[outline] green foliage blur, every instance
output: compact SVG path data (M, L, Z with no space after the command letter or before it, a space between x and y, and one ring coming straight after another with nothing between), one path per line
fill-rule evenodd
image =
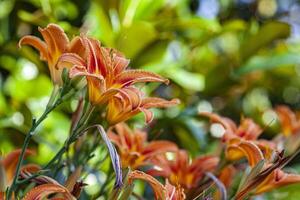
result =
M33 116L39 116L45 107L52 88L46 64L40 60L37 52L30 47L18 48L17 42L23 35L32 34L40 36L37 27L44 27L49 23L60 24L70 37L82 32L98 39L106 46L116 48L125 54L131 61L130 67L144 69L155 72L171 80L171 86L149 85L145 92L168 98L176 97L182 100L181 106L155 112L155 127L151 127L150 138L162 138L175 141L180 147L187 149L194 155L214 151L217 140L205 131L203 121L196 115L200 111L213 111L232 118L238 121L242 115L254 118L266 130L263 137L270 138L279 131L275 113L269 110L275 105L286 104L295 109L300 109L300 18L299 14L300 4L294 0L144 0L0 0L0 151L4 153L21 146ZM76 101L65 104L51 114L39 129L39 133L29 147L37 150L36 162L43 164L53 156L67 136L70 125L70 114L75 109ZM299 199L299 185L294 185L264 196L271 199ZM143 124L141 115L131 121L138 121Z

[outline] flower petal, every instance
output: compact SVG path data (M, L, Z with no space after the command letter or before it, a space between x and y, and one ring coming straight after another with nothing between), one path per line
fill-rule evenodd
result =
M86 65L84 60L77 54L73 53L66 53L62 54L57 62L56 68L58 69L61 68L70 68L75 65L78 66L84 66Z
M68 52L77 54L78 55L81 57L85 57L86 51L86 50L83 44L81 37L77 36L75 37L71 40L71 41L68 46Z
M45 28L39 28L39 30L43 37L47 45L48 51L48 56L52 56L50 57L55 58L57 57L67 49L67 46L69 42L69 40L63 29L59 26L55 24L50 24Z
M298 174L289 174L279 169L276 169L258 186L257 187L257 191L256 189L255 194L259 194L267 192L273 189L275 189L284 186L300 182L300 175Z
M54 184L44 184L36 187L35 187L28 192L23 199L24 200L41 200L50 195L58 193L63 195L65 200L74 200L74 198L66 188L60 185Z
M119 74L126 69L129 64L130 61L124 57L119 55L115 55L117 56L114 56L113 63L114 61L114 74L117 75Z
M151 97L147 98L144 98L142 102L142 107L147 109L148 108L156 107L160 108L164 108L172 106L174 106L180 103L180 100L178 99L173 99L169 101L161 98Z
M104 79L101 75L89 73L86 69L86 68L87 67L83 66L76 65L74 66L70 69L69 74L70 78L73 78L77 76L84 76L93 78L101 82L105 81L104 80Z
M299 126L300 122L297 121L297 117L296 117L295 113L293 113L291 109L286 106L277 106L275 110L278 115L280 123L281 123L283 134L286 136L288 136L294 132L294 128L298 126Z
M260 161L264 159L263 155L261 151L253 142L245 141L241 141L240 143L229 145L226 150L226 155L227 159L232 160L236 160L240 159L245 156L246 157L248 161L250 166L253 167Z
M169 80L162 77L154 73L142 70L128 70L124 71L116 77L116 79L117 81L125 86L140 82L163 82L167 84L169 83Z
M47 60L48 56L47 57L48 53L46 44L42 40L37 37L28 35L21 38L18 45L19 45L20 48L23 45L30 45L37 49L40 53L40 58L43 60Z
M155 199L159 200L163 200L167 199L167 193L166 189L160 182L150 175L145 173L141 171L136 170L131 172L130 173L128 176L128 181L131 185L133 180L138 179L143 180L149 183L153 190L155 195Z
M222 117L214 113L206 112L200 112L199 114L202 116L208 117L211 121L219 123L223 125L226 130L227 131L231 133L232 133L236 132L237 128L236 124L230 119L225 117Z
M178 148L176 144L174 143L173 142L160 140L161 141L154 141L149 143L143 150L142 154L147 157L150 157L155 155L162 154L166 152L174 152L178 150Z

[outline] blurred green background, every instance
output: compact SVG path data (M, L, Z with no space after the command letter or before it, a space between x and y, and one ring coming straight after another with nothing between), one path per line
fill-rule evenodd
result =
M23 35L32 34L40 36L37 27L44 27L49 23L56 23L63 27L70 37L83 32L100 40L103 45L115 48L124 53L131 61L130 67L150 70L169 78L172 83L168 86L151 84L143 88L146 93L152 93L167 98L180 98L182 102L181 106L163 111L155 110L156 118L155 123L149 125L149 138L166 138L175 141L180 147L188 149L193 156L206 152L213 151L218 140L205 132L203 121L197 116L198 111L214 111L237 120L243 115L254 118L262 127L266 127L264 137L270 138L279 132L275 113L269 109L276 105L285 103L295 109L300 108L300 3L296 0L100 0L91 1L81 0L0 0L0 150L5 153L22 145L24 136L30 125L33 116L39 116L44 109L53 86L50 80L46 64L40 60L37 52L28 46L19 50L17 46L18 41ZM42 164L52 157L67 136L70 124L70 116L76 105L76 100L64 104L50 115L43 125L39 127L39 133L31 144L31 148L37 149L38 155L35 161ZM269 194L270 199L298 199L300 186L295 185ZM139 127L144 126L143 117L139 116L132 120Z

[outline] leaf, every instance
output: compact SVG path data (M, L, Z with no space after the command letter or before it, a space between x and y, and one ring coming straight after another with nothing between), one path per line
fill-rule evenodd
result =
M167 76L173 80L175 82L185 89L190 90L198 91L202 91L205 87L205 80L203 75L190 72L187 71L182 69L170 69L166 71L166 76Z
M299 54L293 53L283 53L281 54L265 56L256 56L252 58L244 65L243 65L237 69L234 73L235 74L239 76L242 75L249 73L254 71L271 69L285 65L293 65L300 64L300 59Z
M144 1L140 1L135 13L134 20L146 19L154 15L161 9L163 9L163 6L165 6L165 0L154 0L156 1L150 0L142 0Z
M263 25L257 33L246 40L241 47L241 57L242 61L246 60L254 54L261 48L271 43L275 40L278 39L287 38L290 34L290 25L286 23L282 22L274 21Z
M249 181L250 180L256 177L261 171L265 163L265 160L262 160L258 162L257 165L252 168L249 173L246 171L243 176L240 182L239 189L238 187L237 193L244 188L245 184L247 184Z
M122 179L122 173L121 166L118 153L117 152L114 146L109 139L105 131L101 125L95 125L87 128L86 130L92 128L97 128L98 132L101 136L103 140L106 145L109 152L113 167L114 170L116 175L116 179L115 186L116 188L120 188L123 184ZM87 132L85 131L84 131L82 132Z
M89 23L92 22L94 23L90 26L89 33L90 33L100 39L100 41L104 43L105 45L113 47L115 46L114 41L114 36L112 28L109 17L106 15L104 10L101 6L101 5L94 2L92 2L92 4L87 16L86 19Z
M116 48L122 52L127 56L125 57L131 58L135 57L137 54L156 39L157 39L157 35L156 31L154 27L151 23L143 22L139 21L141 22L135 22L130 25L132 26L126 27L122 27L121 31L120 32L116 41ZM136 38L141 38L139 39Z
M227 200L227 191L223 183L213 174L209 172L204 173L207 175L205 176L207 176L214 181L216 185L219 190L221 198L219 199L223 200Z
M14 7L15 1L11 0L3 0L5 1L1 1L0 4L0 19L2 19L8 16L13 9Z
M227 22L226 21L224 25L223 23L222 31L223 33L228 31L231 32L238 31L242 31L246 29L247 28L246 23L245 21L236 19L235 20L231 20Z
M26 81L13 77L9 77L4 86L4 88L5 92L15 99L20 101L24 101L28 99L29 97L32 98L37 98L49 95L51 91L52 85L52 84L48 77L42 75L35 79L30 80Z

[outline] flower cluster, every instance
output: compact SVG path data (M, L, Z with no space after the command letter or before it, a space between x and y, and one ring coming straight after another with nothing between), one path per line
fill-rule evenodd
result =
M282 134L280 134L271 140L259 139L259 137L264 130L250 118L243 118L239 126L234 123L231 119L211 113L201 113L199 114L210 118L212 122L221 124L224 128L224 134L222 138L222 142L224 145L227 162L220 171L219 179L228 187L229 187L235 176L242 168L234 163L243 159L246 158L251 170L247 178L241 182L239 189L236 192L236 199L244 199L247 195L254 194L259 194L267 192L276 188L291 184L300 182L300 175L285 172L281 169L299 152L294 152L299 148L299 143L291 142L290 139L294 134L297 134L297 125L299 121L294 113L287 106L279 106L274 109L278 115L282 130ZM283 150L290 149L289 145L293 144L293 151L290 151L291 156L285 157L283 155Z
M81 77L85 77L88 90L88 96L91 103L100 106L107 105L107 121L112 125L127 120L140 112L143 112L147 123L151 122L153 115L148 109L154 107L165 107L174 106L180 102L176 99L169 101L160 98L144 97L144 95L134 84L138 83L155 82L160 82L168 84L168 80L154 73L142 70L128 69L129 61L119 51L101 46L99 41L84 35L74 37L71 42L61 28L54 24L50 24L45 28L39 30L43 37L45 42L34 36L25 36L19 41L19 46L27 44L32 46L40 51L41 59L47 61L51 76L54 84L62 85L63 83L61 78L63 69L65 68L69 69L69 74L70 78Z
M64 199L71 200L78 199L86 185L82 180L87 175L101 169L105 173L105 181L101 183L101 188L95 197L103 197L107 199L130 199L130 195L140 196L134 192L134 180L141 180L147 182L152 189L153 198L160 200L175 200L196 199L200 197L204 199L227 199L231 197L238 200L247 199L254 195L258 195L279 187L300 182L300 175L286 172L282 169L298 152L300 145L300 118L286 106L279 106L274 109L278 116L282 131L273 140L262 139L264 130L250 118L242 118L240 124L236 124L232 119L212 113L202 112L201 116L210 119L212 123L218 123L223 127L224 131L218 151L191 156L187 150L180 147L172 141L149 139L147 131L131 128L131 124L125 122L139 113L144 113L146 123L152 122L154 116L149 108L164 108L180 104L178 99L167 100L156 97L148 97L137 87L138 83L158 82L168 84L168 80L154 73L142 70L128 69L129 61L117 50L105 47L97 40L83 34L70 40L59 25L51 24L44 28L38 28L44 40L34 36L25 36L20 40L19 45L29 45L39 50L41 59L47 62L52 80L55 87L44 112L37 120L33 119L32 125L27 134L22 149L14 151L5 156L0 156L0 200L21 199L25 200L44 199ZM33 164L23 164L24 158L34 154L27 148L31 139L38 132L37 128L51 111L70 98L79 99L76 110L72 114L72 122L69 135L64 144L54 157L44 167ZM111 162L106 162L107 157L102 158L93 152L97 150L103 150L103 143L107 148L104 154L108 152ZM94 157L96 161L91 166L87 164ZM110 184L115 175L115 184ZM284 149L288 156L284 155Z

